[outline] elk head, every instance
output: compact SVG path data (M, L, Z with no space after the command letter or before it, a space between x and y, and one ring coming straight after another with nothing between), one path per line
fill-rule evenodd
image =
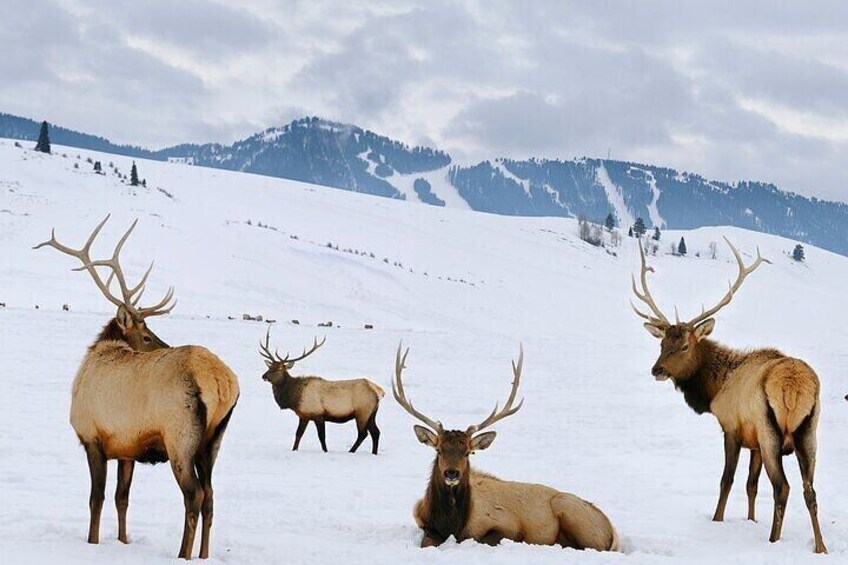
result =
M653 268L647 266L644 251L640 242L641 273L640 277L642 290L637 289L635 275L632 279L632 288L637 298L650 308L652 315L644 313L631 304L637 315L646 320L644 326L650 334L661 340L661 353L652 369L652 373L659 382L671 378L676 382L689 378L697 369L700 361L699 348L701 341L713 331L715 324L714 316L720 309L729 304L747 276L755 270L763 263L772 263L760 255L758 248L755 262L746 268L738 250L725 238L736 259L739 271L735 282L729 285L729 290L716 306L708 310L702 308L702 313L685 323L680 320L675 306L675 324L671 323L658 307L651 294L647 284L647 272L654 272Z
M264 343L260 341L260 353L264 359L268 370L262 376L263 380L276 384L284 382L290 375L289 371L294 367L295 363L302 360L312 354L326 342L325 336L319 344L317 336L308 352L305 348L301 355L292 359L288 353L285 358L280 357L277 351L272 354L269 347L270 331L270 325L269 325Z
M523 364L523 346L520 350L518 362L512 362L514 378L510 395L504 407L500 411L497 403L489 416L481 423L470 426L465 430L445 430L440 422L433 420L416 410L406 396L402 380L402 372L404 368L409 348L401 355L402 345L399 345L396 356L395 377L392 382L392 389L395 400L412 416L426 425L413 425L417 439L423 444L432 447L437 453L434 469L449 487L457 486L469 477L469 457L472 453L486 449L491 445L497 434L493 431L478 433L496 422L517 412L523 404L523 398L516 407L512 407L518 390Z
M73 271L87 271L106 299L117 307L116 316L106 327L101 335L102 339L119 339L125 341L135 351L150 351L170 347L146 326L146 318L168 314L176 304L176 299L172 303L174 288L170 288L159 302L149 307L138 307L145 288L145 284L153 268L152 262L138 283L131 288L127 283L120 264L120 252L139 220L135 220L116 245L112 257L105 260L91 260L90 249L100 231L111 216L107 216L93 231L84 246L78 250L63 245L56 240L54 228L49 240L36 245L33 249L49 246L80 260L82 265ZM105 283L101 278L97 268L106 268L111 271ZM120 299L111 293L113 281L117 281L121 295Z

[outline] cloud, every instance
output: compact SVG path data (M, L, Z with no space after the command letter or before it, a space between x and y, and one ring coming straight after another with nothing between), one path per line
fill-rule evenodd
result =
M10 0L0 5L0 109L108 136L116 141L156 147L184 141L231 141L306 113L349 122L413 143L436 144L464 162L500 156L529 157L611 156L677 167L719 179L759 179L799 192L847 200L842 164L848 156L848 5L837 1L782 6L779 11L765 1L698 3L656 0L637 3L549 2L390 0L363 2L248 0L238 3L210 0L132 2L100 0Z

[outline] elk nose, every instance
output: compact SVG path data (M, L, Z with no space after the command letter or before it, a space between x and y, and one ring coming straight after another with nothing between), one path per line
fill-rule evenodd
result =
M450 482L458 481L460 477L460 474L458 470L445 470L444 473L444 477L446 481L452 481Z
M654 377L659 376L664 372L662 367L659 365L654 365L651 372Z

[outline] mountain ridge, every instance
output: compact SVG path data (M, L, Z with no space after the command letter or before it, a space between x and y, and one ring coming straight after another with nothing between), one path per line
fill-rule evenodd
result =
M425 146L410 146L358 126L308 116L279 127L271 127L233 143L181 144L159 150L113 144L104 138L51 125L51 142L146 159L167 160L175 157L198 165L290 179L389 198L412 200L435 206L466 205L473 210L504 215L585 217L601 220L612 212L624 227L640 216L648 227L683 229L721 225L729 225L788 237L848 255L848 204L803 196L769 183L745 180L734 182L710 180L701 175L652 164L586 157L568 160L545 158L497 158L469 164L456 163L447 152ZM0 113L0 137L36 140L39 122Z

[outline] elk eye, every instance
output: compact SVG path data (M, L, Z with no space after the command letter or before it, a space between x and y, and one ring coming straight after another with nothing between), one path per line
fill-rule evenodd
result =
M144 342L147 343L153 342L152 341L152 339L148 336L144 336L143 339Z
M689 345L687 344L683 346L682 345L681 351L683 352L688 351L689 347Z

